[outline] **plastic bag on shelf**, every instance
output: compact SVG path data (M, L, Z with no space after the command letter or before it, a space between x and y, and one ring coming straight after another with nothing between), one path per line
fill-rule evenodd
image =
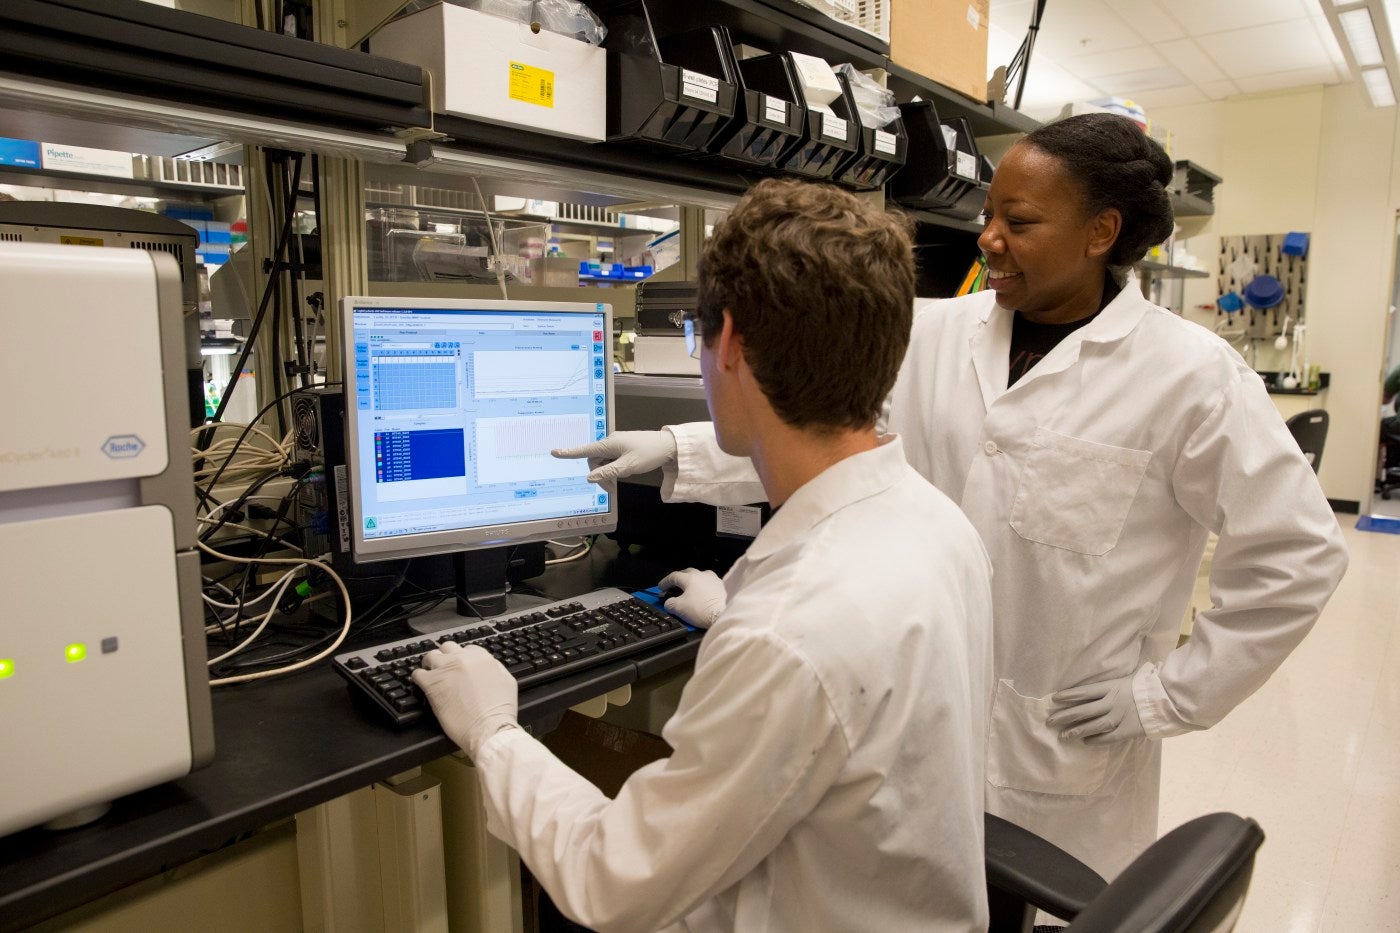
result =
M893 92L879 85L874 79L857 69L848 62L837 67L836 71L846 77L856 104L862 126L872 129L883 129L901 115Z
M458 5L483 13L520 22L537 29L567 36L594 46L601 45L608 30L586 5L576 0L447 0Z

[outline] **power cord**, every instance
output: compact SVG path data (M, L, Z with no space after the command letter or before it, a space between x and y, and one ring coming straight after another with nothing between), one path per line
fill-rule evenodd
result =
M210 680L210 686L220 686L268 678L300 670L331 656L349 634L353 616L353 612L349 592L343 580L330 566L326 557L310 558L245 558L217 551L201 542L196 542L196 547L210 556L233 563L250 565L257 564L270 564L304 566L309 570L313 568L330 577L340 591L344 608L343 624L336 638L326 649L310 658L276 669Z

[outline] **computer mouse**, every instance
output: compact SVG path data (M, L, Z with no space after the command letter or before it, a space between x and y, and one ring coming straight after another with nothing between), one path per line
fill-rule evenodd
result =
M659 593L659 597L663 603L671 598L679 596L683 594L684 590L679 587L673 586L667 588Z

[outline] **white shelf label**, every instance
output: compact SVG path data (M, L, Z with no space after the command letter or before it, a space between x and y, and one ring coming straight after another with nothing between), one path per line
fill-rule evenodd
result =
M125 152L65 145L42 142L42 167L46 170L61 171L130 179L134 177L133 160L130 152Z
M762 529L762 514L760 508L755 506L719 506L716 510L716 534L727 537L755 538Z
M763 95L765 108L765 118L771 122L787 124L788 102L768 95Z
M848 126L847 121L831 115L823 114L822 137L846 141Z
M682 69L682 92L684 96L714 104L717 100L719 84L719 79L702 74Z
M891 155L895 155L897 151L897 141L895 135L885 131L876 130L874 134L874 147L876 151Z
M956 164L957 174L966 178L973 179L980 179L976 158L970 153L959 151L956 158Z

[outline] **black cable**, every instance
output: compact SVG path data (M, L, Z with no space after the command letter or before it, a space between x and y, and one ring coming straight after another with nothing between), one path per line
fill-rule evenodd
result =
M230 380L211 421L216 422L221 421L248 357L251 353L258 333L266 314L276 278L275 273L265 287L258 311L245 339L244 347L231 373ZM285 253L287 241L295 214L295 203L285 214L274 259L274 273L276 264ZM212 432L206 432L201 438L199 445L202 450L207 447L212 437ZM298 157L297 170L299 183L300 160Z
M211 538L231 520L230 514L239 510L256 491L274 479L284 476L292 476L300 480L311 467L307 461L298 461L261 477L247 487L239 497L223 508L223 513L217 523L200 534L200 541L208 545Z
M219 469L205 487L206 491L211 492L224 472L232 461L234 455L257 423L275 406L300 389L293 389L275 397L262 408L247 424L236 440ZM324 382L323 387L341 386L342 382Z

